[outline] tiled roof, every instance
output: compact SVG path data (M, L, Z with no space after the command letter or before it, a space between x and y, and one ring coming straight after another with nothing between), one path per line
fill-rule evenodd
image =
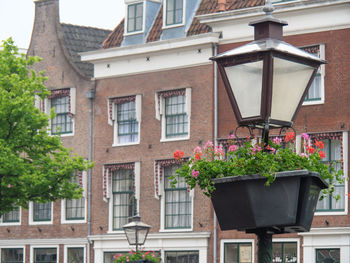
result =
M124 19L114 30L104 42L103 44L103 48L120 47L123 40L124 26ZM245 8L264 5L265 0L226 0L226 11ZM163 8L161 7L159 12L151 29L149 33L147 38L147 42L159 41L162 33L163 13ZM200 5L196 13L196 15L208 14L218 12L218 0L202 0ZM200 24L199 19L194 18L190 27L187 33L187 36L196 35L206 33L211 31L210 27L204 24Z
M77 53L100 49L104 40L112 32L109 30L107 30L89 27L66 24L62 23L63 37L64 45L67 50L71 60L76 67L80 70L82 74L88 77L93 77L93 64L85 62L81 62L80 57Z
M123 39L124 29L124 23L125 19L123 19L120 23L103 42L102 45L103 48L115 47L119 47L121 44Z

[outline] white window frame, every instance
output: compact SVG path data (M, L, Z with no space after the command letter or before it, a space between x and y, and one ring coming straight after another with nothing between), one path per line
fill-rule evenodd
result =
M142 105L142 97L139 93L139 95L135 95L135 103L136 119L138 123L138 140L135 142L123 143L119 143L118 132L118 126L117 115L118 117L117 110L117 106L108 99L107 103L108 107L108 116L109 124L113 126L113 142L112 147L128 146L132 145L136 145L140 144L141 126L141 121L142 111L141 113ZM110 111L109 107L111 102L112 104L112 116L110 116Z
M86 198L85 199L85 200L84 219L80 220L70 220L66 219L66 199L61 200L61 223L64 224L78 224L85 223L87 222L86 218L87 220L87 173L88 172L84 171L82 173L83 186L83 190L82 197Z
M113 230L113 195L112 190L113 192L112 185L112 175L111 175L108 182L107 181L108 187L108 208L109 209L108 216L108 229L107 233L124 233L124 231L122 230ZM139 162L134 162L134 169L135 179L134 177L135 183L135 192L136 204L137 208L139 208L140 194L140 189L141 163Z
M124 25L124 36L128 36L140 34L145 32L145 28L146 12L146 1L144 0L125 0L125 13L126 15ZM128 32L128 14L129 16L128 9L129 5L141 4L142 2L143 6L143 12L142 25L142 29L138 31L136 31Z
M51 220L47 221L34 221L33 215L34 216L33 206L33 202L29 202L29 225L49 225L53 224L53 202L49 202L51 203Z
M162 29L167 29L179 27L184 26L186 23L186 5L187 0L183 0L183 16L182 23L169 25L166 24L166 11L168 0L164 0L163 9L163 25Z
M317 72L321 74L320 87L320 100L308 101L304 101L302 105L302 106L315 105L324 104L325 102L325 66L326 65L322 64ZM315 46L319 46L319 57L324 60L325 58L325 44L317 44L313 45L309 45L304 47Z
M224 258L225 252L224 247L225 249L225 243L251 243L252 245L252 262L255 262L255 246L254 248L255 240L253 239L221 239L220 242L220 263L224 263Z
M165 182L164 177L165 179L164 168L162 167L158 169L163 169L163 176L160 186L159 184L160 190L159 188L161 199L161 203L160 224L160 228L159 232L189 232L193 231L193 227L194 207L194 189L191 189L189 193L191 202L191 218L190 227L188 228L183 228L169 229L165 228L165 189L164 191L165 186Z
M190 139L191 121L191 97L192 89L190 88L185 88L185 103L186 101L185 109L188 119L188 133L187 135L171 138L167 138L166 135L166 128L165 107L165 99L162 97L158 98L158 93L160 92L156 92L155 96L156 118L157 119L161 121L161 137L160 142L164 142L179 141L188 140Z
M343 164L344 182L344 211L319 211L315 212L315 216L335 215L347 215L348 213L348 198L349 200L348 191L348 179L347 181L348 175L348 131L344 131L342 132L343 140L342 138L343 155L342 160L343 158Z
M0 249L0 263L1 261L2 249L22 249L23 251L23 263L25 262L26 257L25 253L26 251L25 246L16 246L10 245L12 246L1 246Z
M22 217L21 218L22 209L23 208L19 207L19 222L3 222L3 216L0 217L0 226L12 226L21 225L21 221ZM1 254L0 256L1 258Z
M39 245L31 246L30 249L30 263L34 263L34 249L39 248L44 249L48 248L48 249L52 248L56 248L57 258L56 263L60 262L59 257L60 252L59 250L59 246L57 245L48 245L42 244L44 245Z
M83 248L84 259L83 263L86 263L86 245L84 244L80 244L82 245L65 245L64 248L64 263L68 263L68 249L71 248Z
M298 238L273 238L272 241L272 243L289 243L296 242L297 244L297 262L301 262L300 259L300 239Z
M70 87L70 99L71 113L73 114L72 121L72 132L59 135L61 137L69 137L74 136L75 130L75 124L76 104L76 88L74 87ZM44 101L44 112L49 115L50 115L51 109L51 99L46 98ZM51 131L51 117L49 120L48 131L49 129L49 134L53 136L55 136L57 135L53 135ZM68 89L66 88L61 88L59 89L53 89L55 90Z

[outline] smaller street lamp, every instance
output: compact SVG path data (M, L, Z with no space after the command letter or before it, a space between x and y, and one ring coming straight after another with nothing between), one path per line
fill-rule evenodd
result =
M141 217L139 216L134 216L131 222L123 226L124 231L128 241L129 245L135 245L136 247L136 252L138 252L138 246L143 245L145 242L151 226L148 225L142 222L141 221Z

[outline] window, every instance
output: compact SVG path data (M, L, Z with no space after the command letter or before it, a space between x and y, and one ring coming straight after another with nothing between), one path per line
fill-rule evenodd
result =
M1 263L23 263L24 258L23 255L23 248L2 248L1 251Z
M181 24L183 23L184 5L184 0L166 0L166 26L172 25Z
M128 11L127 28L127 32L130 33L131 32L142 31L143 21L143 3L135 3L137 4L132 4L128 5Z
M159 110L156 114L156 118L162 121L162 132L161 141L184 139L189 139L189 134L191 106L191 88L176 90L163 92L159 92L157 98L158 102L157 102Z
M113 263L115 259L114 260L114 255L118 252L104 252L104 259L103 263Z
M85 206L86 200L84 195L85 191L84 190L83 196L79 199L65 200L65 205L64 203L65 211L64 210L65 217L63 221L67 221L72 220L77 221L81 220L85 220ZM84 185L83 179L85 179L85 175L84 177L82 173L75 176L72 176L71 181L73 183L77 184L81 187L85 188Z
M141 117L141 95L134 96L122 97L110 99L109 103L110 109L110 120L114 122L114 139L113 146L135 144L139 143L139 133Z
M34 248L33 252L34 262L35 263L57 263L57 249L55 248Z
M340 249L316 249L316 263L340 263Z
M250 243L224 243L224 263L252 263L252 244Z
M325 66L321 65L318 70L315 77L313 82L310 87L308 92L305 98L304 105L306 105L324 103L324 84ZM304 47L300 48L305 51L321 58L324 59L324 45L315 45L313 46Z
M197 251L166 251L165 254L165 263L199 263L199 252Z
M51 221L51 212L52 204L51 202L43 203L33 202L33 222L50 221Z
M10 223L8 224L16 223L20 223L20 209L19 207L13 210L14 211L7 212L3 214L0 220L0 222L5 224Z
M68 247L67 250L67 263L83 263L84 261L84 248L82 247Z
M112 182L113 204L113 230L121 230L123 225L128 223L130 218L134 216L136 211L135 186L134 179L134 169L120 169L113 172L112 175Z
M164 194L165 198L164 202L165 212L165 228L168 229L187 228L191 228L192 210L192 199L188 190L187 185L185 181L182 177L176 176L177 183L174 188L171 187L170 182L170 176L172 176L179 167L178 165L172 165L174 166L164 167Z
M345 185L337 183L333 194L324 198L323 200L318 202L317 207L317 211L344 211L345 207ZM342 169L342 161L341 163L342 155L342 146L341 148L342 141L333 139L322 139L325 146L324 150L326 157L322 161L326 163L331 165L336 171ZM339 195L341 196L340 200L336 201L332 195Z
M297 242L273 242L272 247L272 262L275 263L297 263Z
M44 104L44 109L46 113L50 113L50 109L53 108L56 115L55 117L51 119L51 134L55 135L60 134L65 135L69 135L73 133L73 129L74 125L73 118L75 111L75 88L69 88L67 89L52 90L51 94L46 102L46 107Z

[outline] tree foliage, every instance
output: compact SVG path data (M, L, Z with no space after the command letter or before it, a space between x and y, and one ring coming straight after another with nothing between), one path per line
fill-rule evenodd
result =
M50 117L35 107L35 99L45 99L50 93L43 84L46 79L42 71L39 75L33 70L28 69L35 63L41 60L37 57L27 57L19 52L12 39L7 39L0 48L0 215L19 206L28 207L28 201L46 202L64 198L71 199L80 197L82 191L78 185L70 182L71 176L80 171L86 170L91 167L91 164L78 155L71 153L71 149L64 148L59 136L51 136L47 131L49 119L53 117L53 112Z

